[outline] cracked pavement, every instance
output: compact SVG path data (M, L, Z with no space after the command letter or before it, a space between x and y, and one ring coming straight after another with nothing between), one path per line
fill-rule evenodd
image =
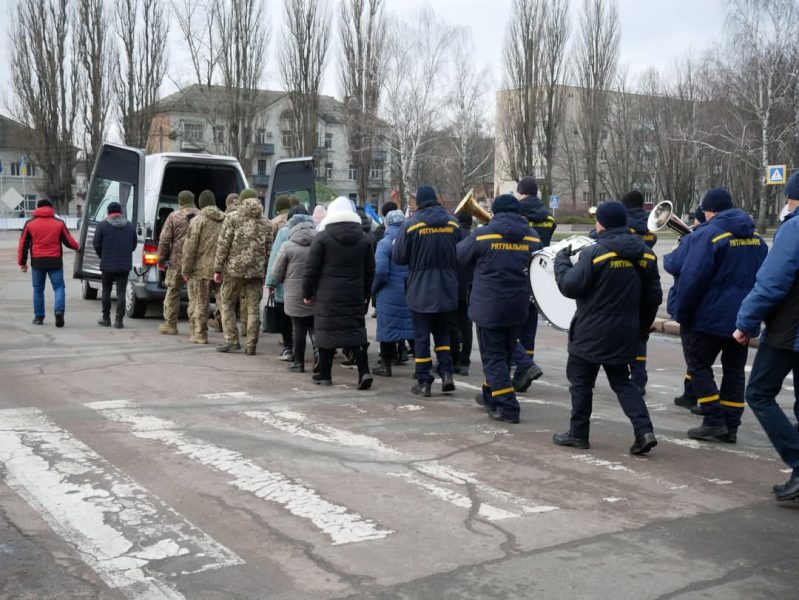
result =
M475 347L471 377L456 378L457 392L422 400L410 395L411 367L397 367L393 379L377 378L371 391L355 391L356 373L336 364L332 389L310 385L310 375L290 374L278 359L276 336L263 334L256 357L218 354L209 346L188 345L183 321L180 336L160 336L158 310L118 331L96 327L100 302L80 299L80 283L71 279L71 254L67 252L67 327L56 330L49 315L42 328L31 325L30 278L14 268L15 234L0 234L0 288L4 309L0 329L0 598L280 598L481 599L485 598L744 599L794 597L799 580L799 503L777 504L770 498L770 486L785 479L784 467L748 410L736 446L691 442L684 435L697 419L671 403L682 387L682 355L676 338L652 337L648 402L660 443L647 458L628 455L632 431L602 375L596 388L591 450L581 451L552 446L551 435L568 427L569 402L565 372L565 334L541 325L536 356L545 374L522 398L522 422L517 425L493 423L472 401L482 379ZM140 583L126 588L91 560L85 548L100 548L104 542L67 500L78 484L105 515L105 523L124 540L137 541L138 496L162 511L140 522L180 518L185 535L222 549L218 566L189 543L170 556L130 549L139 566L124 575ZM21 449L47 461L62 480L42 499L33 481L26 481ZM244 466L283 476L262 483L258 494L232 484ZM169 537L150 524L147 532L149 548L169 549ZM109 492L131 481L144 491L130 499ZM56 433L31 444L28 435L44 422ZM180 572L176 564L204 560L211 566L200 572ZM72 456L58 443L74 438L86 456ZM116 420L112 407L123 400L130 421ZM193 453L181 452L169 438L192 440ZM787 407L794 401L791 381L779 399ZM92 477L85 477L75 465L91 464ZM148 423L171 423L155 435ZM136 587L156 582L150 593Z

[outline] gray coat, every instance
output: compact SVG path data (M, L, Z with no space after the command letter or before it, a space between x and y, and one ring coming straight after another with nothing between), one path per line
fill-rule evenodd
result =
M302 281L306 260L309 254L311 243L316 232L314 224L309 216L308 221L300 222L292 227L289 233L288 240L282 244L275 263L273 274L275 280L282 283L284 288L284 301L286 315L293 317L301 317L314 316L314 306L304 304L303 299Z

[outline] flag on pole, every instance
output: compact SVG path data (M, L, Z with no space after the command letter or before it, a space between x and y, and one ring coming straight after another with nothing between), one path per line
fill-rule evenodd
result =
M366 203L364 208L365 212L374 223L378 226L382 224L382 220L378 214L375 211L371 204Z

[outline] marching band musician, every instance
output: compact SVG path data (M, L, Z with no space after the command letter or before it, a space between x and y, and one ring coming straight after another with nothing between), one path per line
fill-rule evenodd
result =
M707 223L683 241L685 255L679 273L680 278L675 297L675 319L688 330L688 365L693 387L703 414L703 425L688 430L688 436L694 439L735 443L744 408L745 366L749 347L737 343L733 337L736 326L736 316L743 300L754 286L756 273L768 253L765 241L755 234L754 221L744 211L734 208L731 195L724 187L708 190L700 204ZM712 366L721 353L722 379L720 388L716 386Z
M630 453L637 455L645 454L657 445L651 421L640 390L631 381L629 367L640 341L646 339L662 299L662 293L656 257L639 236L632 233L628 227L627 212L622 204L614 201L601 204L596 213L596 244L583 248L576 263L572 265L570 247L560 250L555 259L555 274L558 287L563 295L576 300L577 308L569 330L567 373L572 401L572 413L569 431L552 435L556 445L588 449L593 389L599 369L603 368L624 412L632 422L635 438Z
M527 390L533 381L542 376L543 372L534 359L535 344L538 322L538 311L530 295L528 316L522 327L519 338L514 351L514 360L516 367L513 379L513 387L518 392L523 392ZM516 195L520 202L521 215L527 219L529 227L536 231L541 240L542 248L550 245L551 239L557 226L554 218L549 211L538 197L538 185L536 179L530 175L520 179L517 186Z
M462 265L475 267L469 306L469 317L476 323L479 347L485 380L482 391L477 393L476 402L487 409L492 420L518 423L520 409L510 375L513 353L522 327L528 320L528 309L535 310L529 303L530 293L529 267L532 253L542 248L541 241L536 231L530 228L525 217L520 216L520 202L511 193L497 196L492 205L494 216L488 224L478 229L457 245L457 256Z

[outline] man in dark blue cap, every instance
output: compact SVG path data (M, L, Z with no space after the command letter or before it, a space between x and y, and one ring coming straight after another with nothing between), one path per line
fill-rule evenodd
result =
M762 322L767 324L755 357L746 391L746 400L755 415L782 459L792 472L787 482L772 487L778 501L799 499L799 424L790 422L776 400L787 374L799 368L799 242L799 171L790 177L785 189L788 216L775 234L773 246L757 274L754 288L744 300L738 313L734 338L745 347L751 337L757 336ZM799 421L799 398L794 403L794 417Z
M461 238L460 224L438 202L433 186L421 185L416 192L417 212L403 223L393 245L392 259L399 264L408 266L408 274L406 295L413 322L414 332L414 352L417 382L411 389L412 393L424 397L430 397L433 378L430 345L431 333L435 344L434 348L438 361L438 373L442 380L442 391L450 392L455 390L451 352L449 326L458 302L458 281L456 247Z
M569 432L555 434L552 441L557 445L588 449L593 390L599 368L603 368L624 412L633 424L635 439L630 451L634 455L645 454L657 445L649 415L640 390L631 380L629 367L640 341L646 338L662 299L662 293L656 257L640 237L629 230L625 207L619 202L605 202L597 209L596 244L583 249L576 264L572 264L570 248L566 248L556 255L555 272L558 288L567 297L576 299L577 309L570 325L567 370L572 403L572 412Z
M478 392L476 401L488 410L491 419L518 424L520 410L510 375L513 352L522 328L528 317L530 291L529 268L532 253L541 248L541 242L536 232L528 226L526 218L520 216L520 203L512 194L499 195L492 204L493 217L489 223L474 232L457 246L458 259L462 265L475 267L468 315L477 325L478 341L485 379L482 392Z
M675 320L688 329L686 354L693 388L703 415L703 425L688 430L688 436L694 439L735 443L744 408L745 368L748 347L737 344L733 337L736 326L736 316L744 298L754 286L756 274L767 253L766 241L755 234L755 226L751 217L741 210L734 208L731 194L724 188L713 188L702 198L701 207L707 223L690 235L679 275L679 283L674 300ZM719 388L716 384L712 368L720 353L723 377Z

